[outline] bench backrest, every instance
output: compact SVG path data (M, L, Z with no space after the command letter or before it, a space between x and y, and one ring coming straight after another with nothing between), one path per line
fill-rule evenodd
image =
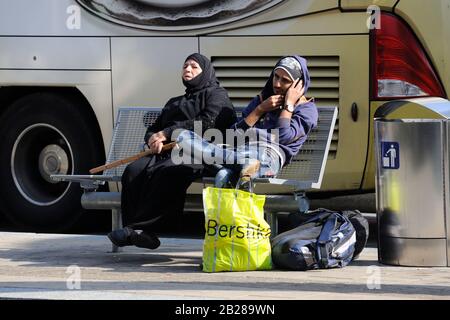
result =
M258 182L263 182L294 185L299 189L307 190L320 188L326 162L337 115L337 107L320 107L318 125L309 135L301 150L292 160L291 164L284 167L276 179L259 179ZM144 142L144 136L148 125L153 124L163 108L137 107L120 107L113 134L112 140L107 160L107 163L131 156L142 151L142 147ZM126 165L121 166L104 171L104 175L121 176ZM239 116L243 108L236 110Z
M317 127L312 130L308 135L307 139L296 156L292 159L290 164L284 167L276 179L258 179L259 181L274 184L290 185L299 190L320 189L325 169L337 117L337 107L318 107L319 114Z
M106 163L108 163L134 155L142 151L142 149L144 142L144 136L148 126L154 123L161 112L162 108L137 107L120 107L118 113L117 119L114 128L109 152ZM103 175L108 175L121 176L126 166L127 165L120 165L120 166L103 171Z

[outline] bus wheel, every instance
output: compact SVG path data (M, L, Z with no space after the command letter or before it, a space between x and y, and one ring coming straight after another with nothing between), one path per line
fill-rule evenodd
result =
M81 109L81 105L61 94L44 92L31 94L20 99L9 106L0 119L0 136L2 140L0 144L0 197L2 209L7 218L17 225L31 231L63 231L73 225L80 217L83 211L80 202L82 192L78 184L63 182L55 182L50 179L50 174L86 174L88 170L102 162L103 156L103 148Z

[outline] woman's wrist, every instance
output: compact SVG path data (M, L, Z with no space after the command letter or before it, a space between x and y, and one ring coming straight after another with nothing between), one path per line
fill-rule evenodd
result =
M295 108L296 104L296 101L288 100L286 100L285 103L285 105L293 105Z
M261 108L261 104L259 105L255 108L255 112L258 117L262 117L265 113L265 111Z
M244 120L244 121L248 127L253 127L265 113L261 108L259 104Z

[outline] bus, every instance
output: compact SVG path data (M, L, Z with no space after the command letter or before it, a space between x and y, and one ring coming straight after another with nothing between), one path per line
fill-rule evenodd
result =
M184 93L179 71L184 58L195 51L211 58L221 84L227 89L234 106L244 106L259 92L278 58L285 55L298 54L308 59L312 81L308 96L315 98L317 106L337 106L339 111L321 191L316 194L317 198L374 193L375 175L373 136L373 116L378 107L387 101L416 97L440 97L446 99L450 86L450 0L377 0L139 0L1 0L0 5L0 189L0 209L2 214L14 223L30 230L65 230L77 222L84 213L80 204L80 186L64 182L56 183L50 179L50 174L87 174L89 169L104 163L118 109L122 106L162 107L169 98Z

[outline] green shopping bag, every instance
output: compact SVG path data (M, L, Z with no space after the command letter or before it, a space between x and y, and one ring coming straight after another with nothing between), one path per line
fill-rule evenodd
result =
M203 271L208 272L231 271L264 270L272 269L270 237L271 230L264 218L264 210L265 196L239 190L208 187L203 190L203 202L205 217L205 238L203 248Z

